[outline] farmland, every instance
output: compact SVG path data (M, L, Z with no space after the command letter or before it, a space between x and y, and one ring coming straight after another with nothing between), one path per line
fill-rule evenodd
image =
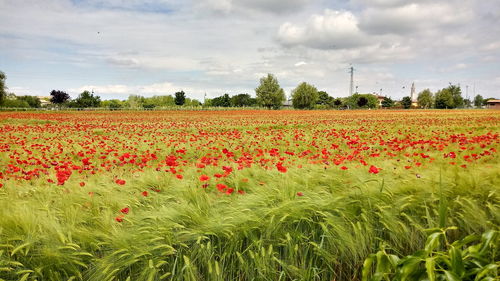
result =
M0 280L158 280L360 280L364 260L383 246L399 255L408 255L424 247L427 229L453 227L448 233L453 241L471 234L480 235L488 230L498 230L500 223L499 112L486 110L408 111L219 111L0 113Z

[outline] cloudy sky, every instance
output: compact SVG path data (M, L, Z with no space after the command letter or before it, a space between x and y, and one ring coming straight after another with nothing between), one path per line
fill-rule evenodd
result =
M427 87L434 91L452 83L461 85L465 98L467 85L469 96L476 94L500 98L500 0L238 0L0 0L0 70L6 73L9 90L18 94L47 95L53 89L65 90L74 97L83 90L93 90L104 99L119 98L124 99L132 93L146 96L172 94L182 89L192 98L214 97L226 93L249 93L253 95L260 78L267 73L274 73L287 94L303 80L336 97L347 96L349 92L349 66L355 67L354 83L360 92L378 92L396 98L408 95L411 83L415 81L417 92Z

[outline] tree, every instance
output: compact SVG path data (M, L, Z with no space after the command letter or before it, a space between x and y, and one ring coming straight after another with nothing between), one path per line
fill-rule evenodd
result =
M223 95L212 99L211 104L212 106L219 107L229 107L231 104L231 99L230 97L227 93Z
M306 83L307 82L303 82L297 86L292 92L292 103L294 108L303 109L312 109L316 103L318 99L318 93L317 89L313 86Z
M17 100L24 101L30 106L28 107L35 108L40 108L41 106L41 102L39 98L35 96L30 96L27 95L23 96L19 96L18 95Z
M367 105L368 104L368 100L365 96L361 96L357 99L356 104L359 108L361 108Z
M327 106L329 107L333 107L335 99L328 94L327 92L323 91L319 91L318 94L318 99L316 103L316 104L321 105Z
M340 108L343 104L343 103L342 99L338 98L335 98L333 101L333 107L338 108Z
M384 97L384 98L381 103L381 106L384 108L389 108L394 106L394 101L389 97Z
M478 95L475 96L474 101L474 106L477 107L482 107L483 105L484 100L482 96L478 94Z
M449 87L447 87L448 91L450 92L453 99L453 106L454 108L463 107L464 103L464 100L462 96L461 95L461 90L460 86L454 85L450 83Z
M184 106L188 106L197 107L202 105L203 104L199 101L195 99L186 98Z
M418 94L417 98L417 102L420 107L425 109L430 108L433 106L434 100L433 101L434 98L432 93L429 89L425 89Z
M175 95L175 99L174 97L175 104L180 106L184 105L186 97L185 98L185 94L184 91L179 91L181 92L176 92Z
M101 107L112 109L116 109L124 107L123 106L123 102L117 99L114 99L110 100L105 100L101 102Z
M279 85L277 78L271 74L266 75L268 76L260 78L260 84L255 90L258 104L265 107L269 109L273 108L276 109L280 108L282 104L285 100L285 96L284 91Z
M349 107L350 108L374 108L378 107L378 100L376 96L371 94L363 94L355 93L345 99L345 105Z
M446 88L444 88L436 93L435 98L435 104L436 108L453 108L462 107L464 104L464 100L461 95L461 91L460 86L454 85L450 83L450 85Z
M7 94L6 92L6 88L5 84L6 76L4 72L0 71L0 107L5 102Z
M163 95L161 96L155 96L147 98L145 98L143 107L147 107L151 108L158 107L163 107L174 106L175 104L174 97L170 95Z
M442 109L450 108L454 108L454 102L453 97L450 91L446 88L443 89L438 91L435 95L435 108Z
M145 98L139 95L130 95L127 100L126 103L130 108L142 108L145 101Z
M403 97L401 101L401 105L402 105L404 109L409 109L411 107L412 103L412 101L410 97L406 96L404 97Z
M256 103L256 99L251 97L250 95L245 93L246 94L239 94L231 97L231 106L236 107L254 106Z
M66 92L58 90L52 90L50 93L51 97L50 102L54 104L60 105L64 103L70 99L70 97Z
M89 92L90 91L83 91L73 102L72 100L71 106L73 107L82 108L95 107L99 107L101 102L100 97L98 96L94 96L94 94Z

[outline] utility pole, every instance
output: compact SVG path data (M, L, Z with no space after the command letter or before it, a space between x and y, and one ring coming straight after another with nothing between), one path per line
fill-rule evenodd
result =
M350 97L353 93L353 83L354 85L353 79L354 69L352 66L348 69L350 70L350 88L349 95Z

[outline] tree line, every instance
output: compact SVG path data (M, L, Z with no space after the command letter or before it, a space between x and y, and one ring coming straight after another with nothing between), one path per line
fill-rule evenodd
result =
M185 91L179 91L173 95L166 95L147 97L136 95L131 95L125 100L114 99L108 100L103 100L92 92L84 91L73 100L66 92L59 90L51 90L49 103L45 102L45 107L74 108L107 108L111 109L130 108L141 108L148 109L179 106L196 107L262 107L270 109L278 109L284 107L292 107L298 109L344 109L383 108L422 108L426 109L435 108L439 109L449 108L480 107L484 106L489 99L485 99L480 95L475 96L474 100L463 99L460 86L451 84L433 94L429 89L422 90L418 95L416 103L407 96L398 101L385 97L380 102L376 95L355 93L349 97L341 98L334 98L324 91L320 91L314 86L305 82L300 83L291 93L291 97L287 100L283 89L274 75L270 74L260 79L259 85L255 90L256 98L247 93L238 94L231 96L227 93L211 99L206 99L202 102L186 97ZM0 71L0 107L25 108L42 108L42 102L37 96L17 96L12 93L7 93L5 83L6 75Z

